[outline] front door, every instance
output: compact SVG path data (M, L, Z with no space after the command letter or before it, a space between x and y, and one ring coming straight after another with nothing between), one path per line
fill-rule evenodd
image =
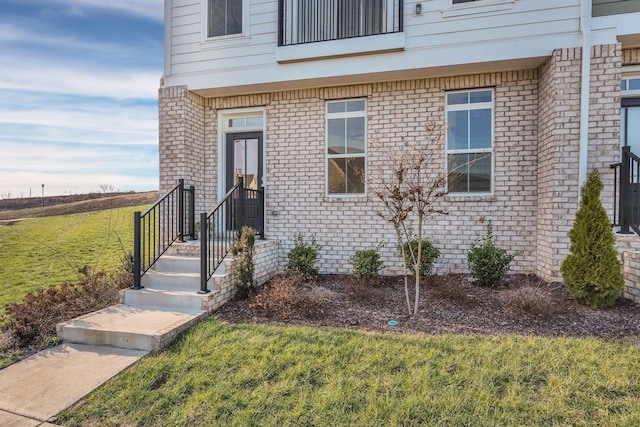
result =
M621 118L620 125L621 147L630 147L630 151L637 156L640 156L640 98L623 98L621 105ZM629 192L631 193L626 196L630 206L630 211L627 216L630 216L630 223L636 225L640 224L640 177L636 168L632 167L630 174Z
M245 188L242 203L241 215L237 218L239 226L250 226L262 234L263 230L264 194L263 189L263 139L262 132L244 132L242 133L229 133L226 137L226 156L225 189L229 190L235 185L239 176L243 178ZM238 200L235 200L236 208L240 206Z

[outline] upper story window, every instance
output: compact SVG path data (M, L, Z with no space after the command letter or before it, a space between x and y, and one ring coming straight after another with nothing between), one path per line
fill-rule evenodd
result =
M243 17L242 6L243 0L208 0L208 28L207 33L208 37L216 37L237 34L242 34L242 15Z
M326 153L327 195L365 194L366 150L366 101L361 99L326 102Z
M453 193L492 193L493 159L493 90L489 89L479 90L448 92L446 96L446 118L447 126L446 145L448 180L448 192Z

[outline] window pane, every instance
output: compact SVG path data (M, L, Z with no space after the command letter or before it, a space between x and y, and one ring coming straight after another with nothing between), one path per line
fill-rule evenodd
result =
M453 4L457 4L476 1L478 0L453 0Z
M327 112L330 113L336 113L345 112L346 104L345 102L332 102L327 104Z
M245 187L256 190L258 189L258 139L247 139L245 143L246 152L245 157L246 164L245 165Z
M233 119L229 119L229 127L244 127L245 125L245 118L231 118Z
M640 90L640 79L630 79L629 81L628 79L629 90Z
M364 100L358 100L354 101L349 101L347 104L347 110L348 112L359 111L364 111L365 109L365 104Z
M491 109L483 109L479 110L470 110L470 135L469 148L473 149L478 148L491 148Z
M236 177L244 175L245 171L245 140L234 140L234 174Z
M345 119L329 119L328 122L328 145L327 150L328 154L345 154L345 141L346 137L345 130Z
M226 34L237 34L242 33L242 0L226 0L227 14L227 23Z
M328 194L342 194L346 193L346 165L347 159L341 158L331 158L327 160L328 182Z
M449 192L455 193L458 192L468 192L468 162L469 154L459 154L457 155L448 155L448 186Z
M262 125L262 117L260 116L256 117L248 117L246 120L246 125L248 126L257 127L261 127Z
M209 25L208 36L213 37L234 34L242 33L242 0L209 0Z
M469 94L468 92L465 92L461 93L451 93L447 94L447 104L450 105L463 104L467 104L468 102Z
M626 90L627 82L626 80L622 80L621 83L621 90L624 91Z
M626 144L631 147L631 151L636 155L640 155L640 107L627 107L628 115L625 132Z
M487 153L479 153L481 154L470 155L471 161L469 165L468 179L470 192L491 192L491 155Z
M365 189L364 177L365 177L365 157L355 157L347 159L347 174L346 193L364 193Z
M490 91L481 91L477 92L470 92L470 102L472 103L491 102L492 100L492 92Z
M364 153L365 149L365 145L364 124L365 121L363 117L356 118L347 118L347 153Z
M447 113L447 123L448 127L447 138L447 147L449 150L462 149L467 149L469 145L468 140L468 119L469 111L451 111Z

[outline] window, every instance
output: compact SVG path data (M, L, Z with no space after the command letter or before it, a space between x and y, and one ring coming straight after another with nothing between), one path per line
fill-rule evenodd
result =
M243 0L208 0L208 37L215 37L242 33L242 4Z
M453 2L451 3L456 4L466 3L468 2L479 1L477 0L453 0Z
M328 195L364 194L365 190L366 148L366 104L364 98L355 100L333 101L326 103L326 120L327 190Z
M493 90L480 90L446 93L446 117L447 127L446 144L448 179L448 189L450 193L491 193L492 189L493 106Z

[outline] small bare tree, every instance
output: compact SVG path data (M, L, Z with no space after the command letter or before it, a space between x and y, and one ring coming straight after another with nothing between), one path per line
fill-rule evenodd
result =
M423 256L422 249L423 226L428 218L435 214L448 214L445 210L438 206L438 202L446 194L447 178L444 168L443 125L431 122L425 126L423 139L406 141L400 146L383 149L387 166L377 182L371 183L372 194L382 203L382 209L376 214L393 226L400 250L403 264L404 284L407 306L412 315L418 314L420 290L420 268ZM409 267L414 271L415 283L414 301L412 305L409 289L408 278ZM416 237L419 244L415 246L409 243ZM410 266L406 260L410 260Z

